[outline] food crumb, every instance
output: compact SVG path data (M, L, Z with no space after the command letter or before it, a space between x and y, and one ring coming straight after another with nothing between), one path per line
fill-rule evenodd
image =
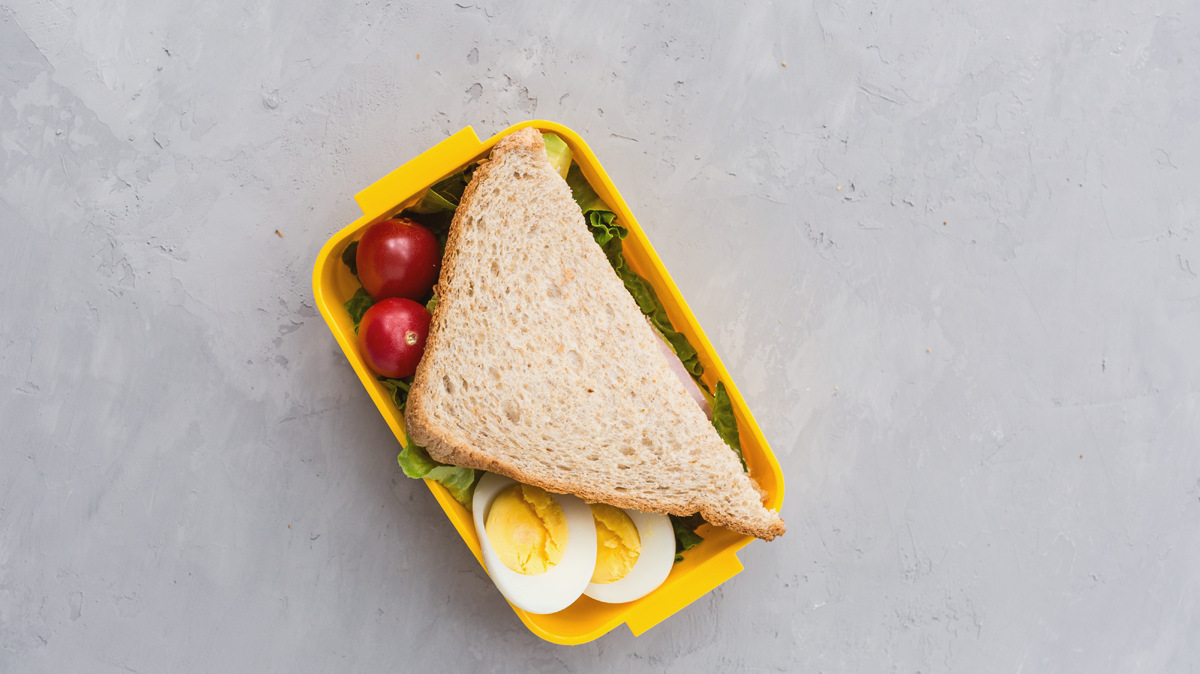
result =
M282 235L279 229L276 229L275 232L281 239L282 237Z
M839 185L835 188L839 191L841 191L843 186Z
M787 65L787 62L785 61L780 64L784 67L788 66Z
M420 55L418 52L416 55L416 59L420 60Z
M948 223L944 221L943 224L943 226L946 226L947 224Z
M926 352L929 353L931 352L931 349L927 348Z

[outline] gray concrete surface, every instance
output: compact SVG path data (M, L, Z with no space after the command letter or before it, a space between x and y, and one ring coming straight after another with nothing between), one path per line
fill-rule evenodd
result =
M0 20L0 672L236 672L423 671L1200 672L1200 199L1200 6L1193 2L810 2L690 5L337 3L58 2L3 0ZM404 479L394 462L398 448L313 307L309 270L324 239L359 215L352 194L466 124L484 136L533 116L576 128L605 162L748 399L787 474L786 537L743 550L743 574L637 640L623 627L586 647L555 647L531 636L505 605L420 483Z

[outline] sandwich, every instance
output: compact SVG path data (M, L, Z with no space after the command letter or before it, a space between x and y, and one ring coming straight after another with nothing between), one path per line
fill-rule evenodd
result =
M410 444L420 446L437 464L491 472L549 491L626 509L685 517L699 514L706 522L769 541L785 532L784 520L763 505L763 492L707 417L664 349L659 328L648 320L593 234L572 189L551 163L541 133L529 127L504 137L472 172L450 222L425 350L408 391L404 412Z

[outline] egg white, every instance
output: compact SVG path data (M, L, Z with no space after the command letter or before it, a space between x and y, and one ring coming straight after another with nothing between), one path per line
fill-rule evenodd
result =
M488 512L498 492L517 482L506 477L486 472L476 487L473 498L473 518L480 541L485 567L489 575L506 600L530 614L549 614L564 609L576 601L588 586L596 564L597 544L595 526L590 507L580 499L571 495L549 493L564 511L567 528L567 540L562 561L544 573L530 576L512 571L500 561L487 535L485 525Z
M663 583L673 567L675 555L675 542L674 531L668 516L631 510L624 510L636 526L641 542L641 549L635 565L625 577L613 583L607 584L588 583L584 594L598 601L606 603L623 603L633 601L647 595Z

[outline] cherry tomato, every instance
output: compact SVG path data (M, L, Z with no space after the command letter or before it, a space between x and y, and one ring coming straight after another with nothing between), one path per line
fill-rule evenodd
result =
M365 312L360 323L358 337L360 352L370 369L383 377L401 378L413 375L423 354L431 320L431 314L419 303L403 298L388 298L377 303Z
M356 262L360 281L369 295L377 301L388 298L399 297L417 301L424 300L438 279L441 265L441 252L436 237L426 228L406 218L397 218L379 222L368 229L359 242L356 255Z

